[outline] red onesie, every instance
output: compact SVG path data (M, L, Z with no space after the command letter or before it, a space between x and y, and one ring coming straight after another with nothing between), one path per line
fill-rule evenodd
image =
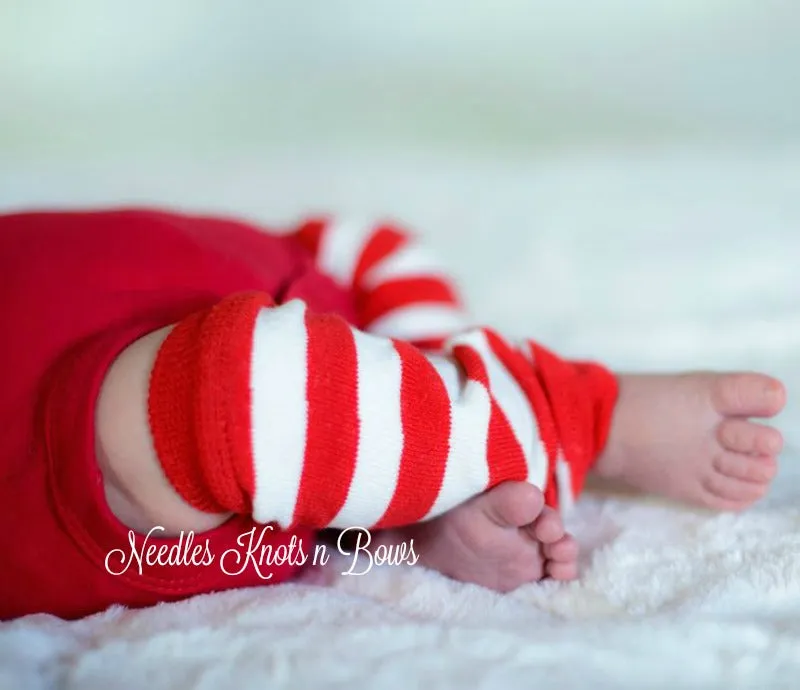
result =
M251 567L239 575L226 575L219 567L145 566L140 575L134 562L124 574L110 576L104 564L108 551L122 548L128 554L128 530L108 511L94 454L93 408L104 373L116 355L137 338L239 290L263 290L279 300L301 297L314 309L335 311L347 319L355 320L351 297L316 270L306 252L286 238L266 234L232 221L128 210L99 213L39 213L0 216L0 301L2 386L0 392L0 508L5 527L0 532L0 619L36 612L49 612L69 619L93 613L116 603L138 606L182 598L195 593L263 583ZM215 554L237 546L235 540L253 525L251 519L235 518L208 535ZM295 567L270 567L273 583L291 577ZM290 542L289 532L274 538ZM307 545L312 535L303 533Z
M260 569L236 566L249 546L241 537L263 526L241 515L194 541L134 535L108 511L94 451L94 406L104 375L116 355L142 335L209 308L233 293L265 292L280 305L300 298L314 312L336 314L357 327L433 349L464 324L455 292L400 231L388 226L360 226L359 232L333 228L324 220L307 222L291 236L268 234L234 221L141 210L25 214L0 215L0 321L2 325L0 408L0 515L5 523L0 535L0 620L41 611L72 619L115 605L143 606L212 591L284 581L297 573L303 553L313 549L314 533L304 529L265 532L264 544L287 547L288 562ZM552 460L562 449L570 460L559 479L561 492L578 493L588 460L604 442L616 390L606 376L603 391L583 399L584 416L603 418L586 426L593 440L571 435L580 401L574 383L583 376L580 368L548 367L550 405L556 407L551 426L558 427L560 450L550 443ZM544 487L548 502L556 504L555 463L551 461ZM140 566L134 555L155 544L165 556ZM592 451L570 453L571 445L592 446ZM211 551L218 561L213 568L206 559ZM218 562L227 553L224 569Z

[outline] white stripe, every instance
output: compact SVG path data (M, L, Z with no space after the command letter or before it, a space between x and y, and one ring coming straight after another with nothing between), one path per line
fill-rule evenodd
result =
M301 300L293 300L282 306L262 310L256 319L251 366L252 416L252 440L255 482L253 501L253 517L257 522L266 523L277 521L284 529L292 522L304 464L307 421L306 385L307 381L307 333L304 319L306 307Z
M556 480L558 492L558 500L559 512L563 515L567 515L573 510L575 503L575 497L572 480L572 475L570 466L560 453L556 465Z
M354 474L345 504L332 522L332 526L343 528L358 526L367 528L377 523L387 509L396 490L402 457L404 439L401 414L401 394L402 360L391 342L353 329L358 365L359 444Z
M410 341L435 338L444 338L467 327L467 322L463 313L457 308L449 305L439 304L415 304L394 309L370 324L367 328L369 332L386 337L390 337Z
M382 283L392 279L425 276L432 276L447 277L447 271L439 261L421 244L413 240L390 254L369 270L363 277L361 281L365 289L373 289Z
M450 401L457 400L466 382L466 377L461 367L455 364L451 358L443 355L425 355L428 360L436 370L444 383Z
M348 287L352 286L353 278L362 250L367 240L375 230L375 224L352 219L341 221L330 221L323 230L321 235L317 258L317 264L321 271L333 278L341 284Z
M539 436L537 421L531 405L519 384L493 352L483 330L475 329L452 339L448 346L465 345L477 352L486 367L490 391L511 425L513 432L523 451L528 471L527 481L543 491L548 474L548 464L546 452Z
M491 409L490 397L484 386L474 380L468 380L459 399L453 401L451 409L451 422L450 445L442 486L436 500L424 519L430 519L446 512L473 496L485 490L489 481L489 469L487 459L487 451L489 424Z

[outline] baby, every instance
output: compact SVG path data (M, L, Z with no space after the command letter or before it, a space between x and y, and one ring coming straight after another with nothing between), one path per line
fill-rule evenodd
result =
M420 562L453 578L504 591L547 577L564 581L577 578L577 546L559 516L579 495L589 474L624 482L645 491L719 510L741 511L763 496L776 472L782 441L779 431L751 420L775 416L786 402L781 382L756 373L653 375L615 375L597 363L566 361L532 340L514 344L495 331L469 324L453 284L414 238L394 224L313 219L280 233L225 219L137 209L84 212L22 213L0 216L4 385L0 389L0 504L6 527L0 537L0 619L41 612L75 619L115 604L142 606L230 588L288 581L303 574L305 560L288 558L268 571L246 567L248 538L273 550L312 549L322 529L369 528L379 544L413 543Z

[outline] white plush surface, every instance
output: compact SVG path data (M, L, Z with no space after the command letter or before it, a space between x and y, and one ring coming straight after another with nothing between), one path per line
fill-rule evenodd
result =
M590 688L791 688L800 676L800 428L796 403L777 420L788 436L780 476L767 502L747 514L720 516L628 497L586 497L570 522L584 549L579 583L530 585L507 597L455 583L421 569L388 567L361 577L342 577L332 589L293 585L219 594L138 612L114 610L71 624L40 615L0 626L0 688L239 688ZM530 334L567 354L598 357L619 368L758 367L785 377L791 396L800 383L800 157L787 153L595 155L513 163L419 161L407 158L273 159L269 164L237 161L206 170L143 163L139 168L0 169L0 205L150 201L236 212L258 218L282 220L308 208L391 213L421 228L450 259L481 319L514 334Z

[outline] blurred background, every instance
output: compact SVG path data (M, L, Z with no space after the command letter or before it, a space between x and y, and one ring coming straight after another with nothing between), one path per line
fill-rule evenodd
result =
M450 261L480 319L514 334L533 335L568 354L599 357L620 368L760 366L798 381L800 337L800 4L787 0L663 0L644 3L619 0L366 1L304 2L186 0L122 2L107 0L1 0L0 5L0 203L2 207L143 203L219 211L279 224L316 210L394 216L417 228Z
M0 145L5 156L16 152L31 160L67 156L177 155L207 158L234 151L267 153L303 144L350 151L389 147L521 156L589 146L646 145L659 142L778 145L800 139L800 6L790 0L666 0L643 3L620 0L494 0L490 2L355 0L297 3L249 0L144 0L136 3L101 0L4 0L0 5L0 78L2 82Z

